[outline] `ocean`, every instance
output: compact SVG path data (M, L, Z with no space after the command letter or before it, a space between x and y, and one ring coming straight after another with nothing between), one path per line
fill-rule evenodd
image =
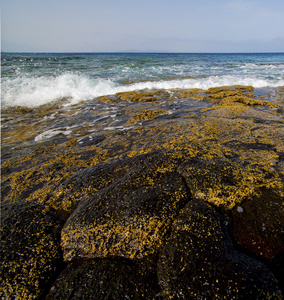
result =
M213 87L238 84L243 85L250 85L256 88L266 88L284 86L284 53L225 54L187 54L159 53L39 53L32 54L22 53L2 53L1 59L2 67L2 90L1 103L2 107L11 106L26 106L33 107L49 103L61 99L66 99L73 104L83 101L90 100L98 96L109 95L121 92L148 89L186 89L197 88L206 89Z

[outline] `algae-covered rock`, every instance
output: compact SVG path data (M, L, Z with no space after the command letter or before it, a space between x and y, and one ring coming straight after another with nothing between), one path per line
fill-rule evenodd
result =
M179 171L184 177L193 194L194 198L209 202L217 206L232 208L237 204L242 202L242 200L252 196L254 192L254 183L252 175L244 168L236 163L232 163L227 159L215 159L217 158L206 161L195 159L183 164L179 167Z
M222 92L229 92L233 91L245 92L249 92L254 90L254 87L252 86L236 85L232 85L234 86L227 86L213 87L206 90L205 93L211 94L210 95Z
M116 258L107 258L101 259L90 260L92 259L74 261L64 270L55 282L46 298L47 300L64 299L148 299L153 299L160 291L157 279L155 260L145 261L133 261L128 259Z
M269 101L260 100L256 99L256 95L249 92L254 90L254 88L250 86L235 85L235 86L211 88L204 92L207 93L207 97L211 103L218 104L218 106L267 106L271 108L278 108L278 105Z
M51 282L61 269L62 261L62 252L60 246L60 236L61 228L63 224L58 215L54 210L47 206L24 203L18 203L14 204L3 204L2 209L1 255L1 266L0 295L1 299L38 299L49 286Z
M145 110L138 112L128 120L129 125L130 124L134 124L142 121L149 120L150 120L158 116L167 113L165 112L167 111L158 109L156 110Z
M122 100L138 102L154 102L160 100L164 98L168 98L169 96L169 92L165 90L141 90L143 91L139 91L123 92L117 93L114 95Z
M92 197L82 200L75 211L68 220L62 231L62 246L64 250L64 258L67 262L75 257L106 257L116 255L129 258L141 258L155 252L161 245L167 233L174 218L178 212L190 199L190 193L182 177L170 169L170 158L159 152L127 159L126 161L132 165L125 175L97 192ZM95 183L99 174L94 174ZM89 179L89 183L91 186L93 180Z
M97 98L99 101L112 103L116 103L120 101L121 100L117 97L113 95L108 95L110 96L102 96Z
M176 166L176 162L168 155L167 155L162 151L151 152L139 156L136 152L132 155L133 157L122 159L115 159L109 162L103 164L99 164L82 170L72 175L66 180L61 183L50 195L49 202L53 204L53 206L66 209L64 214L70 215L71 213L77 206L80 201L86 200L92 196L98 191L114 183L124 177L135 172L135 168L143 175L144 172L149 172L157 170L173 170Z
M173 220L180 210L190 199L190 193L182 177L171 169L170 158L159 153L148 154L125 160L132 165L124 176L97 192L91 197L80 202L77 208L68 220L62 231L62 245L64 252L64 259L68 261L78 257L98 257L119 256L129 258L141 258L153 253L161 246ZM94 181L96 182L99 174L94 174ZM93 180L89 179L90 186Z
M171 99L180 99L201 100L205 100L206 97L203 95L201 94L205 92L204 91L200 89L196 88L192 88L194 89L184 90L176 90L178 89L172 90L173 94L171 95Z
M235 250L229 236L225 225L224 220L214 208L204 202L195 200L189 203L180 213L173 224L171 235L161 253L158 263L158 277L159 283L162 289L162 295L164 299L282 299L281 291L275 278L269 269L262 263L245 255Z

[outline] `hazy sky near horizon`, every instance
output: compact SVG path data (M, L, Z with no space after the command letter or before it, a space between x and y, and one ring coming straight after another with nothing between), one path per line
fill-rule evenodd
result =
M155 51L160 52L284 52L284 0L278 0L142 0L67 0L1 0L1 45L2 51L31 52L124 52L134 51L149 52Z

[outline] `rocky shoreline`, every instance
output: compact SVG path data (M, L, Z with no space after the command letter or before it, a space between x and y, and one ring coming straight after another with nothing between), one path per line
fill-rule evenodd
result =
M147 90L101 97L82 105L84 109L78 114L79 105L63 109L59 107L41 107L36 109L8 108L2 111L2 126L1 207L1 298L7 299L283 299L284 207L284 130L283 113L284 103L283 90L261 95L251 87L231 86L200 90ZM44 140L44 134L39 135L39 128L53 122L46 117L56 113L65 122L73 120L72 126L80 120L92 117L95 121L82 124L66 134L58 134ZM98 115L98 110L91 110L92 104L118 107L115 122L112 117Z

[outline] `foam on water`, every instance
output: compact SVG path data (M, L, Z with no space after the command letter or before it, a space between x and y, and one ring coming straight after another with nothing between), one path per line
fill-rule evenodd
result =
M217 86L241 84L242 85L251 85L256 88L284 86L284 54L263 54L259 55L251 54L237 54L233 55L217 54L135 54L48 54L5 54L2 58L2 91L1 102L2 106L37 106L61 99L68 99L71 104L105 95L111 95L120 92L149 89L186 89L197 88L206 89Z
M34 77L30 78L26 77L9 78L2 81L2 105L7 106L14 106L18 105L23 106L37 106L51 102L63 98L70 98L71 102L76 102L83 100L91 99L98 96L104 95L106 91L115 87L115 84L109 80L101 79L92 79L85 76L69 73L54 77Z
M58 129L52 129L45 131L37 136L33 139L37 142L44 140L49 139L60 134L67 135L68 135L73 132L70 130L62 129Z
M139 82L128 85L120 85L112 80L100 79L95 79L82 75L68 73L56 77L20 78L7 79L2 81L2 106L37 106L51 102L63 98L68 98L72 104L76 103L83 100L88 100L105 95L110 95L121 92L149 89L188 89L195 88L206 89L219 86L240 84L241 85L251 85L256 88L284 86L284 78L277 81L271 81L264 79L249 77L243 77L227 75L217 76L211 76L204 78L176 79L172 80L163 80Z

